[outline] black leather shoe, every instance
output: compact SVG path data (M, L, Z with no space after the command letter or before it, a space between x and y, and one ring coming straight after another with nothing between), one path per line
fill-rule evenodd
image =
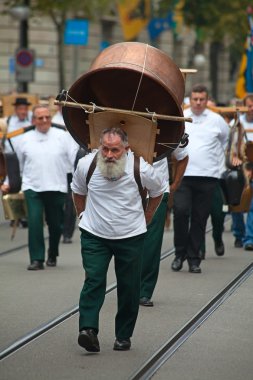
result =
M225 250L223 242L222 241L220 242L215 242L215 251L218 257L219 256L223 256L225 252Z
M194 273L201 273L201 268L199 266L195 265L191 265L190 267L189 265L189 272Z
M116 350L120 351L124 351L129 350L131 346L131 342L130 339L123 339L125 340L116 339L114 345L113 349Z
M235 247L238 248L242 248L243 246L242 240L238 238L236 238L234 244Z
M100 347L96 331L93 329L83 329L85 330L81 330L78 337L78 344L82 347L86 349L86 351L91 352L100 352Z
M253 244L251 243L247 243L249 244L245 244L244 249L245 250L249 251L253 251Z
M38 261L36 260L32 262L27 268L27 270L40 270L44 269L44 265L42 261Z
M171 265L171 269L174 271L180 271L182 269L183 265L183 261L180 257L176 257L173 261Z
M141 297L139 303L140 305L149 307L153 307L153 302L147 297Z
M46 265L50 267L55 267L57 262L56 259L57 258L52 258L50 256L46 262Z

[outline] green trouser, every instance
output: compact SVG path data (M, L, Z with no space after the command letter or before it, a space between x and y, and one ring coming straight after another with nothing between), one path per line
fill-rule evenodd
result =
M223 211L223 196L221 188L219 182L218 182L216 186L215 190L213 194L211 210L210 213L212 226L213 228L212 234L214 242L219 243L221 243L222 239L222 236L224 228L224 221L226 213L224 212ZM206 249L205 248L205 240L201 246L201 252L205 253Z
M30 258L31 262L35 260L41 261L45 261L44 221L44 215L48 226L49 236L49 248L48 252L50 257L54 259L59 253L59 244L63 226L64 214L64 206L66 194L57 191L37 192L31 190L24 191L28 214L28 237Z
M81 230L81 247L83 266L86 275L84 285L80 294L79 311L79 330L90 328L95 329L98 333L99 329L99 313L104 301L106 289L106 280L108 268L112 256L114 256L115 271L117 280L118 309L115 320L115 334L118 339L125 339L131 337L135 326L139 308L140 279L143 243L145 234L118 240L100 238L82 229Z
M140 297L144 297L151 298L157 282L159 272L161 251L164 229L167 208L168 200L168 193L164 193L162 200L158 208L155 213L151 222L147 228L147 232L145 236L143 252L143 258L141 278L141 286Z

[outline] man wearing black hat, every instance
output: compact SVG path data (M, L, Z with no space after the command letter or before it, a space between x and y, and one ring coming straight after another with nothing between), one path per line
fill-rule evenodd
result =
M12 105L14 106L15 112L14 114L6 118L7 130L8 133L15 131L19 129L32 125L32 111L29 111L29 106L32 104L24 97L17 97L15 101ZM10 138L12 139L3 140L1 145L2 145L5 153L10 153L15 152L17 147L21 140L22 134L17 136ZM27 227L27 222L25 219L21 219L20 222L23 227ZM11 221L11 227L15 221Z
M23 97L17 97L15 101L12 105L14 106L15 112L14 114L10 116L6 119L7 125L7 133L12 132L24 127L28 126L32 124L31 120L32 116L32 112L29 109L30 102L28 102L27 98ZM11 139L5 141L4 148L5 152L10 152L15 151L15 147L19 142L19 140L20 136L16 136Z

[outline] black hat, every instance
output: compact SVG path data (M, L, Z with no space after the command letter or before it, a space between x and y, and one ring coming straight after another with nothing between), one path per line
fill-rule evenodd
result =
M26 105L28 106L32 104L26 100L28 99L24 97L19 97L21 98L16 98L15 103L12 104L15 106L22 105Z

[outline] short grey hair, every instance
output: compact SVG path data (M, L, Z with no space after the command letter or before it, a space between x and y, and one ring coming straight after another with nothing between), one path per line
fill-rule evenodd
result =
M102 131L100 138L100 144L102 144L103 137L107 134L112 135L118 135L121 139L122 142L124 146L127 146L128 144L128 136L126 132L122 129L118 127L110 127L112 128L107 128Z

